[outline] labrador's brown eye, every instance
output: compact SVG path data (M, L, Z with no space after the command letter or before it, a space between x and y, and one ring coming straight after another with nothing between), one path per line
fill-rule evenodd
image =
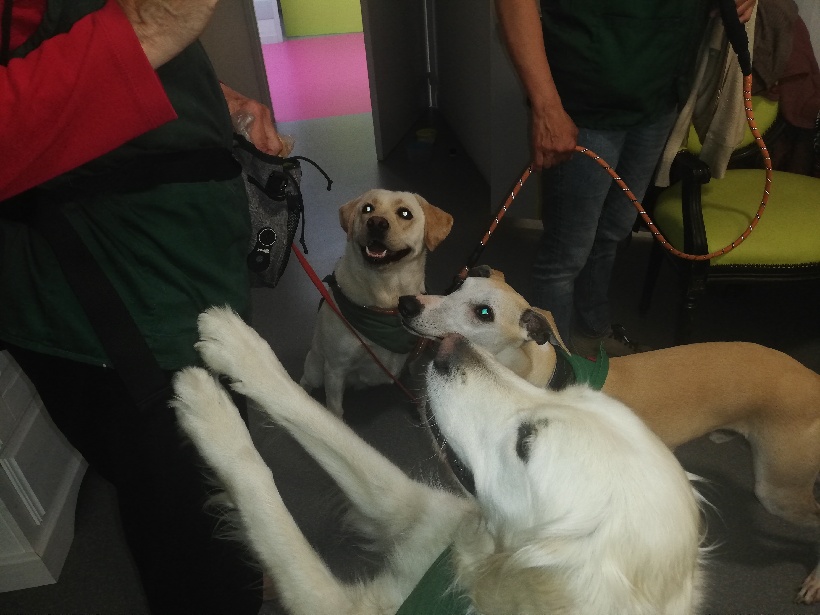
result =
M373 212L375 208L372 204L368 203L367 203L362 206L362 213L369 213Z
M411 211L409 209L405 208L401 208L398 210L398 214L402 219L409 220L413 219L413 215Z

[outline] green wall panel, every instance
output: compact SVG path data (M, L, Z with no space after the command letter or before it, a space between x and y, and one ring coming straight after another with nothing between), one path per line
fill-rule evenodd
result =
M286 37L296 37L359 32L363 31L360 0L280 0L282 11L284 29Z

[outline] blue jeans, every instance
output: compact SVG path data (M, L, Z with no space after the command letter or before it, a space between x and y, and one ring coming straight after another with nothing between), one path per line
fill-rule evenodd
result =
M618 243L629 235L636 219L637 210L605 170L585 154L575 153L570 160L543 172L542 218L544 229L532 270L532 299L534 305L553 312L560 335L569 343L571 329L590 336L603 336L611 331L611 316L608 295ZM670 110L669 114L650 124L626 130L605 130L579 129L578 144L595 152L610 164L626 183L639 201L643 199L676 116L675 112Z

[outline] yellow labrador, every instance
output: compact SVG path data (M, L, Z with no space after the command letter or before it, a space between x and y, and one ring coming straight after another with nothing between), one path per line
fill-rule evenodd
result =
M417 340L402 327L397 310L399 296L425 292L425 266L427 253L435 249L450 233L453 217L415 193L374 189L341 206L339 213L341 226L347 235L345 250L329 283L337 305L387 369L394 375L398 375ZM340 417L343 413L343 394L346 387L364 387L391 382L330 306L323 303L320 309L311 347L306 357L300 385L309 390L324 387L327 408Z

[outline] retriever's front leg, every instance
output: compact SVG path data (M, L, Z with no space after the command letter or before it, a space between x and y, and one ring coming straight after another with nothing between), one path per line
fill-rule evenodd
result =
M434 523L426 504L433 499L460 512L465 506L464 500L414 481L363 440L342 421L324 408L291 379L267 343L232 311L222 308L211 308L199 317L200 342L196 345L206 363L214 370L229 377L235 390L256 402L274 421L287 429L293 436L339 485L357 509L378 525L378 531L385 539L393 539L412 529L418 523Z
M178 373L174 379L175 399L173 403L180 425L193 442L209 467L213 469L238 511L249 544L274 580L284 604L293 615L343 614L351 612L353 602L347 588L334 577L308 543L287 510L274 483L271 472L255 448L248 432L229 396L207 371L197 368L189 368Z

